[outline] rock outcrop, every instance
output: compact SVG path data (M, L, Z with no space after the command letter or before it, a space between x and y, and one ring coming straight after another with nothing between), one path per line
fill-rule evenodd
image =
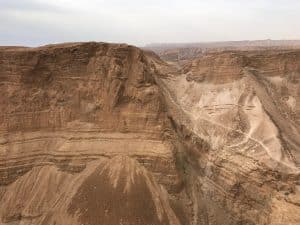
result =
M188 160L188 186L193 197L194 204L194 224L296 224L300 222L299 212L300 150L299 96L300 64L300 51L289 51L239 52L222 52L208 53L186 65L179 74L161 80L160 85L166 97L171 118L175 129L185 146L182 151Z
M206 53L180 67L167 64L152 52L143 51L135 47L121 44L91 43L70 43L33 48L0 47L0 222L6 225L52 224L155 225L219 225L270 224L275 225L300 224L300 50L234 51Z

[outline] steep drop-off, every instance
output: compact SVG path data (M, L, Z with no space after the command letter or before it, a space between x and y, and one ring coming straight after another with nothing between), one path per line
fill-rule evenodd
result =
M299 96L300 84L300 51L262 51L254 52L236 51L227 52L208 53L184 66L179 73L161 80L160 85L166 97L170 115L177 133L186 147L183 151L187 155L189 171L188 186L190 191L193 195L194 207L198 214L194 219L194 224L296 224L300 222L299 212L300 178L299 174L300 150ZM209 148L203 148L203 144L198 145L199 141L209 143Z
M154 54L128 45L99 43L71 43L33 48L0 48L0 222L6 225L48 224L125 225L196 225L291 224L296 225L300 223L300 84L300 50L260 51L238 51L207 53L185 64L182 68L165 63Z

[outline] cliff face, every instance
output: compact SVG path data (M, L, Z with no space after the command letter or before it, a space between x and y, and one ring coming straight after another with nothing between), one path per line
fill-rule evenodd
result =
M137 179L142 185L129 190L132 201L132 207L143 207L139 201L143 193L138 194L134 197L135 190L146 193L145 201L154 203L145 222L142 208L137 214L123 206L128 216L120 217L125 224L134 222L129 218L137 218L136 224L160 224L152 221L160 221L164 224L176 224L178 220L169 205L168 190L171 195L172 204L181 206L179 198L180 180L176 170L171 141L166 138L168 131L168 123L164 106L162 102L159 89L154 80L155 67L150 62L144 52L134 47L123 45L113 45L93 43L79 44L81 43L50 46L32 49L5 49L0 52L1 105L1 143L0 147L1 157L0 179L1 183L1 217L3 223L41 224L58 223L71 224L82 224L78 218L82 218L76 210L81 199L76 197L80 191L88 181L92 188L105 183L112 196L104 207L107 212L106 216L112 219L116 211L111 210L110 201L115 201L114 206L123 203L128 195L110 185L106 176L101 184L96 182L104 176L101 171L90 166L90 162L109 159L118 156L132 157L139 162L132 170L132 174L139 173L140 167L147 168L153 178L149 178L148 173ZM94 212L94 216L99 215L97 202L91 205L86 209ZM135 183L135 176L127 174L121 176L123 182L130 180ZM104 190L91 194L88 199L96 198ZM88 217L86 224L95 224ZM148 191L149 181L153 188ZM127 172L120 169L121 174ZM91 176L95 178L87 178L91 172Z
M173 67L160 60L155 54L125 45L98 43L72 43L36 48L0 48L0 55L0 206L1 224L141 224L145 225L162 224L178 225L235 224L299 224L300 206L300 171L299 167L300 159L300 88L300 51L231 52L209 53L188 63L181 69Z
M232 52L208 53L186 65L179 74L175 74L167 79L161 79L161 87L166 96L175 129L184 144L183 154L187 154L189 172L188 179L190 193L193 193L194 209L198 213L194 218L194 224L296 224L300 222L299 211L299 192L300 132L299 109L300 51L287 51ZM208 146L203 147L203 143L207 142Z

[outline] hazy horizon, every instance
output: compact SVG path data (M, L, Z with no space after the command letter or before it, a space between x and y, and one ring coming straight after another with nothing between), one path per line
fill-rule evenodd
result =
M187 43L252 40L300 40L300 31L298 21L300 21L300 1L292 0L254 0L250 2L239 0L219 0L201 1L191 0L181 1L175 0L170 3L154 0L135 0L129 1L113 0L109 1L97 0L86 1L80 0L60 0L53 2L45 0L25 0L21 2L16 0L0 0L0 45L15 45L36 46L51 43L85 41L97 41L126 43L141 46L153 43Z

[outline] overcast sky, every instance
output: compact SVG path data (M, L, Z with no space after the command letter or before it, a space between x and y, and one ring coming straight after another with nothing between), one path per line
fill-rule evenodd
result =
M99 41L128 43L140 46L148 43L159 42L195 42L266 39L300 39L300 0L186 0L182 1L176 0L106 0L0 0L0 45L24 45L33 46L51 43L77 41Z

